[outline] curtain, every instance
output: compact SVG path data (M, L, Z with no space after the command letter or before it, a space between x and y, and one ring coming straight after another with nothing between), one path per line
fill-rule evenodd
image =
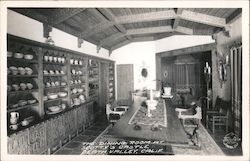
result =
M232 93L232 108L233 124L233 128L235 133L239 136L241 136L242 132L242 47L241 43L236 45L235 45L230 48L231 66L231 75Z

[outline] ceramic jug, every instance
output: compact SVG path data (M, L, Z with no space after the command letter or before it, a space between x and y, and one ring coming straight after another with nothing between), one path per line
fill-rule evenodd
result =
M17 112L11 112L10 115L10 123L12 124L16 124L19 117L19 113Z

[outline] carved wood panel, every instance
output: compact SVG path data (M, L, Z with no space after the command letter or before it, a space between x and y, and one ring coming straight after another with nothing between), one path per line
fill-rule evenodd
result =
M85 110L85 105L84 105L80 106L80 107L76 109L76 114L77 124L77 128L79 128L83 127L83 126L85 122L85 114L84 116Z
M40 123L42 124L38 124L29 128L29 137L30 153L33 154L39 154L46 150L47 145L46 140L46 124L44 123Z
M30 154L30 148L28 144L29 137L28 132L28 130L23 130L25 131L21 131L16 134L11 135L7 140L8 144L8 149L7 149L9 154Z
M57 116L56 118L50 119L47 123L46 133L47 135L47 143L48 147L51 147L57 144L59 144L60 140L59 124L59 120Z

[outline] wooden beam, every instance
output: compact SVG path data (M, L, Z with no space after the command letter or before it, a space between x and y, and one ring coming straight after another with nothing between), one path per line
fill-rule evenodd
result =
M235 10L231 15L226 18L226 24L230 24L235 21L235 20L241 16L242 12L242 8L239 8Z
M116 22L119 24L133 23L142 22L154 21L165 20L174 19L176 16L176 12L175 14L174 10L168 10L166 11L162 11L146 13L130 15L122 16L117 17Z
M130 43L132 42L128 40L126 40L122 42L115 45L116 46L111 47L111 49L109 50L113 51L117 49Z
M142 42L149 41L153 41L156 39L152 36L146 36L144 37L136 37L131 40L133 42Z
M172 32L173 30L171 26L162 26L158 27L151 27L145 28L131 29L127 31L127 35L135 35L146 34L157 33Z
M199 45L196 46L185 48L175 50L167 51L156 53L156 55L159 55L161 57L168 57L181 55L185 54L196 53L207 51L210 51L216 49L216 43L209 43L211 44Z
M178 32L189 35L193 35L193 29L192 29L185 27L179 26L175 29L173 30L177 32Z
M46 23L43 23L43 36L44 38L48 38L49 36L49 34L52 30L52 26Z
M224 18L221 18L205 14L194 12L186 10L183 10L183 11L180 17L182 18L180 19L184 19L186 20L195 22L208 25L218 27L223 27L227 26L226 21Z
M179 23L181 19L180 20L180 16L182 13L183 9L181 8L177 8L179 9L175 9L176 15L177 15L175 19L174 20L172 27L174 29L176 29L179 24Z

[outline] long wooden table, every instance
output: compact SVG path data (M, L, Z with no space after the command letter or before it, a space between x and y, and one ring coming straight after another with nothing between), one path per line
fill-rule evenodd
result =
M139 107L140 109L141 102L145 100L145 98L141 97L136 97L134 100L133 106L126 112L124 116L122 116L109 132L108 134L113 135L115 135L119 137L128 138L136 140L137 139L150 140L154 140L163 141L169 144L188 144L188 140L185 132L183 127L180 122L173 107L172 108L172 103L170 99L164 99L166 104L167 120L167 127L163 127L162 130L153 131L151 130L151 126L145 125L139 125L141 126L141 130L135 130L133 124L128 124L128 123L130 119L137 110Z

